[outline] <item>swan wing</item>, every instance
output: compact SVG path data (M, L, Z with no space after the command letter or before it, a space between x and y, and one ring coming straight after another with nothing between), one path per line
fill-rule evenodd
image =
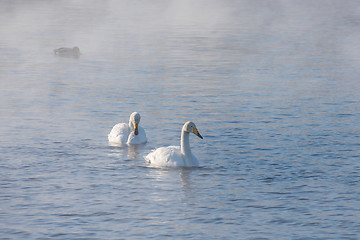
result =
M128 124L124 123L118 123L113 127L111 131L108 135L108 138L109 142L125 144L127 142L130 130Z
M166 147L161 147L154 150L148 154L145 158L148 163L154 166L163 167L180 167L185 165L183 157L180 150L180 147L176 146L170 146Z

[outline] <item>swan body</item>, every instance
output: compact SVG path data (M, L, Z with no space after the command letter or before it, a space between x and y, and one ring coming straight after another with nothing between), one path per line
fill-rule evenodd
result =
M119 123L114 126L108 135L108 140L110 143L123 144L139 144L146 143L147 139L145 131L140 125L139 127L140 119L140 114L136 112L134 112L130 115L129 124L123 123Z
M76 58L80 57L80 51L78 47L68 48L66 48L62 47L64 48L59 48L54 50L54 54L62 57L72 57Z
M193 133L202 139L203 138L198 131L195 124L189 121L185 123L182 129L181 136L181 146L175 146L161 147L154 150L148 154L145 158L148 163L154 166L163 167L195 167L199 165L198 159L192 154L189 141L189 134Z

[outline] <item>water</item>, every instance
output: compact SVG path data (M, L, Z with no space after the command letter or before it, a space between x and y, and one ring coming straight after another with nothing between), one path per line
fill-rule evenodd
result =
M357 1L150 1L2 1L0 9L0 202L0 239L298 239L358 239L360 235L360 143L360 87L359 7ZM194 121L204 139L191 136L192 152L198 157L201 167L186 169L166 169L152 168L145 163L143 156L156 147L180 144L180 128L188 120ZM107 135L115 123L127 121L132 111L139 111L150 142L141 147L124 147L108 146ZM78 59L55 57L53 48L79 46L82 56Z

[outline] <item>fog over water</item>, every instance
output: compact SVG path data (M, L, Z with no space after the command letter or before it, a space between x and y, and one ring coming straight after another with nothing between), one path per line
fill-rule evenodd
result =
M334 1L264 1L159 1L0 1L0 239L301 239L358 239L360 234L360 126L360 5L356 0ZM186 121L194 121L204 139L190 136L192 150L199 160L199 168L153 168L143 158L154 148L180 144L180 130ZM149 142L140 146L115 146L108 143L107 135L116 123L127 121L134 110L141 114L141 126L145 129ZM56 56L53 49L79 47L81 54L79 58Z

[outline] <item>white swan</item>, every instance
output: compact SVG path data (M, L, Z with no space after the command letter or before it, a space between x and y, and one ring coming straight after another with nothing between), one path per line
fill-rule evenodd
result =
M133 112L130 116L129 120L129 124L123 123L119 123L114 126L111 131L108 135L108 139L110 143L123 144L139 144L146 143L147 139L145 131L140 125L139 127L140 119L140 114L136 112Z
M193 133L202 139L203 139L196 127L196 126L193 122L187 121L184 125L182 129L181 138L181 147L175 146L161 147L156 149L151 152L145 157L146 161L152 165L162 167L191 167L199 165L197 158L193 155L190 148L189 137L189 133Z

